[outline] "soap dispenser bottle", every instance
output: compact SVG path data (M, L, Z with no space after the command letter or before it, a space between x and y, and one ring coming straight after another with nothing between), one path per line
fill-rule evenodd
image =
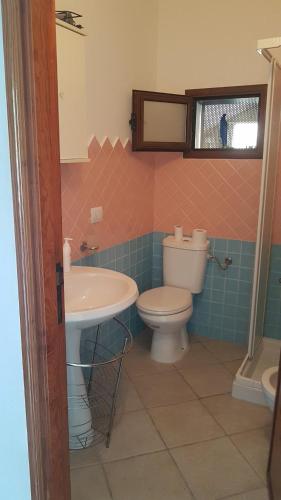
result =
M69 243L69 241L72 241L72 238L64 238L63 253L63 268L64 272L69 272L71 269L71 247Z

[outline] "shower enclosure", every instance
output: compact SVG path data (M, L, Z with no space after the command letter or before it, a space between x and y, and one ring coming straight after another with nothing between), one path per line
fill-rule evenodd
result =
M278 219L278 211L281 216L281 208L279 200L281 196L280 116L281 108L281 67L278 62L278 54L274 53L281 44L281 38L277 39L263 40L258 42L258 50L268 61L270 65L267 99L267 104L261 184L259 212L254 270L248 350L247 354L235 377L232 393L234 397L260 404L265 404L261 381L262 375L265 369L279 364L279 360L281 345L281 223Z

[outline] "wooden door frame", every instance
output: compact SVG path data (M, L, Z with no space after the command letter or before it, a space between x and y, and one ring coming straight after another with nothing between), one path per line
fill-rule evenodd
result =
M70 500L68 452L66 382L64 324L60 329L60 337L56 344L52 336L52 332L46 319L48 314L54 314L54 295L48 297L46 284L48 279L53 290L55 285L48 273L48 260L61 258L60 241L56 256L48 241L48 228L44 219L44 203L48 212L48 196L42 185L42 169L47 168L47 161L51 162L50 171L55 168L59 168L59 144L56 82L49 82L50 74L56 81L55 32L55 11L54 0L1 0L5 63L9 133L17 256L22 344L30 471L32 499L37 500ZM56 398L50 397L51 391L55 387L55 381L50 380L52 371L57 370L57 380L56 397L62 397L61 409L57 409ZM54 189L60 189L60 182L55 180ZM41 133L45 122L46 128L46 137ZM58 224L57 232L58 240L62 225ZM55 421L59 424L54 428Z

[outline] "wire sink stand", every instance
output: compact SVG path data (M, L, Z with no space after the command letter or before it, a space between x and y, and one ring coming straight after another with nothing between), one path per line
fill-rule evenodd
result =
M82 364L67 362L67 369L72 371L76 369L83 372L84 381L80 384L68 383L68 410L69 420L71 415L79 413L81 422L78 425L70 426L69 437L70 449L75 450L86 448L96 445L101 442L105 442L107 448L109 447L114 420L116 412L116 407L121 374L124 358L131 348L133 344L133 338L131 333L127 326L119 319L115 317L112 321L119 326L118 337L118 341L109 347L104 345L103 338L103 324L98 324L95 339L86 341L87 349L91 354L91 363Z

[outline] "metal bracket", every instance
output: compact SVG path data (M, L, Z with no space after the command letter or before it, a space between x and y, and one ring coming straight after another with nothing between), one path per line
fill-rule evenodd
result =
M56 17L61 20L77 28L81 29L84 27L80 25L77 25L75 19L80 18L82 18L82 15L79 14L72 11L57 10L56 13Z
M131 117L129 121L129 124L131 128L132 132L135 132L137 127L137 119L136 114L137 113L133 112L131 113Z

